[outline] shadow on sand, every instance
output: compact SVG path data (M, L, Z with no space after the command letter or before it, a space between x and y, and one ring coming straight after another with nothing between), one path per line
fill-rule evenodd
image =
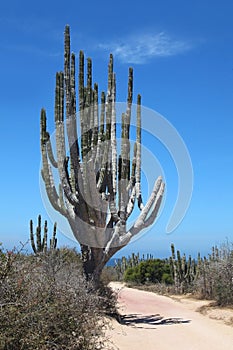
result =
M155 328L156 330L156 327L150 327L153 326L167 325L182 324L186 324L191 322L190 320L186 320L179 318L164 318L160 315L159 314L153 315L129 314L130 315L121 315L121 324L129 326L133 326L139 328L147 328L146 326L147 325L151 326L149 327L148 328Z

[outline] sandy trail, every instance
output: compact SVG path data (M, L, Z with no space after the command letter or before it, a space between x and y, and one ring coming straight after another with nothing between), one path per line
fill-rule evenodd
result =
M123 325L113 321L113 328L109 334L116 347L121 350L131 349L136 350L166 350L171 349L176 350L233 350L233 327L226 325L221 321L214 320L195 311L203 302L188 300L182 302L163 296L126 287L118 283L111 283L111 287L118 293L119 309L121 314L125 316Z

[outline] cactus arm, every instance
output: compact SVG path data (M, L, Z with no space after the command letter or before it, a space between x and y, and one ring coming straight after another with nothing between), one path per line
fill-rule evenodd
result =
M56 235L57 225L55 221L54 225L52 238L50 240L50 250L55 250L57 246L57 240Z
M57 168L57 163L54 156L51 143L50 137L48 137L47 144L46 143L47 148L47 152L48 156L50 162L54 168Z
M39 214L38 219L38 225L36 229L36 236L37 240L36 241L37 247L37 251L40 252L42 251L41 236L41 217Z
M58 196L54 182L51 168L50 164L47 163L48 161L47 159L46 163L43 168L41 171L41 175L44 181L47 195L48 195L49 200L54 209L62 213L63 213L60 207L59 197Z
M87 171L89 179L89 184L90 194L92 206L94 210L94 220L96 224L101 223L100 225L103 226L105 221L103 218L105 218L104 209L102 204L101 195L98 190L96 186L96 176L95 169L97 153L98 136L99 130L99 122L98 99L98 84L95 83L92 92L91 115L91 133L90 142L91 148L90 152L91 156L87 163Z
M126 151L127 167L126 176L128 182L130 179L130 140L129 142L130 135L130 131L131 115L131 111L133 95L133 69L131 68L129 68L128 85L128 94L127 101L126 120L126 136L125 134L126 140Z
M94 85L93 96L93 117L94 123L93 128L92 139L92 143L91 147L92 151L92 158L95 162L96 158L96 156L98 139L99 121L98 101L98 84L95 83Z
M32 248L35 254L36 254L37 250L36 249L34 238L33 227L33 222L34 221L30 220L30 240Z
M44 234L42 244L42 250L43 252L47 252L47 234L48 230L47 225L47 220L45 220L44 229Z
M131 175L130 181L128 186L127 191L129 191L130 196L129 199L126 212L127 212L127 214L126 218L128 219L128 218L131 214L134 208L136 197L136 190L135 181L136 165L137 149L137 145L135 141L134 148L134 153L132 162Z
M112 184L114 196L115 197L117 190L117 150L116 131L116 108L115 104L116 100L116 77L114 73L113 72L112 79L112 107L111 126L111 149L112 153L111 157L112 163Z
M72 192L73 192L78 196L79 192L78 181L78 176L80 169L80 158L78 140L77 130L76 115L76 103L75 80L75 55L72 53L70 56L70 35L69 30L66 29L65 34L65 45L64 66L64 70L65 74L64 76L66 96L66 125L68 140L70 155L70 171ZM71 56L71 62L69 61Z
M122 143L121 147L122 163L122 170L121 168L122 173L121 175L123 182L121 185L121 206L120 211L122 215L124 209L124 221L128 218L132 212L134 205L134 191L132 191L133 185L132 179L130 175L130 140L129 142L130 134L130 130L131 110L133 94L133 69L129 67L128 86L127 109L125 114L122 115ZM133 168L132 166L132 171L134 171ZM134 166L135 169L135 163Z
M95 145L97 143L98 131L98 87L96 83L93 91L92 86L92 62L90 58L88 58L87 63L88 64L87 71L86 105L84 112L84 126L87 129L84 129L85 135L84 140L83 163L82 173L83 185L85 195L85 199L87 203L87 209L88 213L89 221L92 224L98 225L98 223L101 219L101 199L97 189L96 188L96 175L94 170L95 158L95 152L96 154Z
M155 201L157 196L163 194L161 193L163 190L163 184L161 176L155 181L155 182L153 190L145 206L141 212L138 219L140 221L145 222L147 216L153 205Z
M91 106L92 90L91 86L92 82L92 62L89 57L87 61L88 65L87 70L87 87L84 87L84 57L81 51L80 53L80 61L79 65L80 69L79 75L79 79L82 85L79 88L79 97L80 101L79 102L80 107L81 135L81 142L82 156L82 160L85 161L85 157L89 155L88 154L91 148L90 144L91 126L91 112L90 114Z
M127 211L126 219L128 219L128 218L131 214L134 208L136 197L136 190L135 186L134 186L131 192L131 193L128 203L126 213Z
M89 217L88 221L92 224L94 224L94 210L92 206L91 195L90 185L89 176L90 176L88 167L88 163L86 159L85 158L87 157L84 157L83 164L83 171L82 176L83 180L83 184L85 199L87 206L88 217ZM93 174L92 175L93 177Z
M92 62L90 58L87 59L87 86L88 87L84 88L84 57L82 52L80 52L80 61L79 65L80 69L79 74L79 81L81 85L79 88L80 108L81 132L81 136L82 158L83 162L82 167L82 186L85 196L86 206L83 202L83 207L82 214L85 209L86 211L86 220L93 225L97 220L97 214L95 209L98 205L98 200L96 192L92 193L91 186L96 183L96 177L94 171L92 171L92 166L91 162L93 162L92 157L92 134L94 123L94 109L92 105L96 92L93 92L92 87ZM92 201L92 194L94 198L94 204ZM94 188L92 186L92 191Z
M105 117L105 102L106 104L105 94L103 91L101 94L101 103L100 122L98 135L97 148L95 162L95 168L98 172L99 170L100 165L102 162L102 157L103 151L102 153L103 148L103 144L105 139L104 131ZM100 185L99 187L101 187ZM98 188L98 185L97 186Z
M84 157L84 141L85 137L84 128L85 128L84 121L84 107L85 103L84 88L84 55L83 51L79 51L79 82L78 86L79 106L79 113L81 132L81 154L82 160ZM88 222L89 219L88 216L87 206L85 202L84 195L84 188L82 171L82 166L80 163L79 168L79 172L78 172L74 175L77 176L78 191L79 197L79 206L80 214L85 222ZM75 76L73 72L72 77L72 88L75 89ZM69 208L70 217L72 218L72 215L71 208Z
M111 53L110 56L108 67L108 89L107 96L105 104L106 124L106 127L104 141L105 141L102 150L103 154L101 163L100 168L100 172L97 187L99 191L104 193L106 192L107 184L109 181L107 178L109 175L108 169L109 165L109 159L111 148L111 140L112 132L111 134L112 118L112 105L113 95L112 91L113 83L113 57Z
M90 58L86 61L88 62L87 75L87 88L84 87L84 55L82 51L80 51L79 60L79 111L80 115L81 135L81 141L82 167L81 173L79 179L82 195L82 202L80 208L80 213L83 218L85 222L90 222L88 223L94 224L95 220L95 210L93 210L92 204L90 184L91 181L95 183L95 175L92 171L91 179L90 179L88 172L88 166L90 165L87 160L91 159L91 146L90 142L92 138L92 134L91 125L92 114L91 105L93 97L92 84L92 62ZM83 197L85 193L85 198Z
M41 145L42 163L42 176L44 181L47 194L51 204L54 208L56 210L62 213L64 213L63 212L60 207L59 203L59 199L53 179L51 167L49 163L47 152L47 143L50 137L49 133L47 132L46 125L46 112L43 108L41 111L40 130Z
M86 147L85 155L88 155L88 159L90 159L91 155L92 139L92 133L94 124L93 105L93 100L92 79L92 62L91 58L87 58L87 83L86 90L85 109L84 111L85 115L86 136L87 136L85 147Z
M121 183L122 175L122 158L121 153L118 158L118 201L119 215L120 215L121 201L122 199L121 200L122 194L122 181Z
M60 211L64 214L62 215L66 215L67 211L67 208L64 201L64 196L63 189L61 184L59 184L59 203Z
M134 145L134 149L132 162L131 173L129 184L127 190L128 191L130 192L135 186L136 180L135 176L136 172L136 167L137 151L137 145L135 141Z
M116 197L114 191L113 184L113 180L111 163L109 163L109 170L108 168L109 173L107 187L108 185L109 196L108 200L109 206L109 208L111 215L110 221L113 223L113 222L117 222L119 219L118 212L116 204ZM109 221L108 226L110 223Z
M120 198L120 204L119 202L120 210L120 216L122 221L125 222L126 220L126 214L127 206L129 199L128 187L130 167L130 152L129 133L130 119L131 115L132 93L133 70L130 67L129 72L128 85L128 89L127 108L126 113L122 113L122 121L121 144L121 169Z
M113 80L113 57L111 53L110 55L108 67L108 87L106 103L106 140L109 141L111 140L111 129L112 107L112 102L113 96L112 92Z
M154 194L153 191L151 196L153 204L153 209L149 216L147 218L144 224L145 229L147 227L148 227L153 224L153 223L157 217L159 209L160 208L163 196L165 187L165 185L166 184L162 183L157 194Z
M96 224L101 221L102 213L104 213L102 204L101 195L97 189L96 184L95 178L96 178L93 159L90 159L87 163L87 168L86 166L88 180L89 178L88 184L88 188L90 196L90 201L92 202L88 203L91 205L93 216L94 214L94 220Z
M109 202L109 207L111 214L111 220L116 223L119 219L118 212L116 204L117 182L117 152L116 129L116 108L115 104L116 98L116 80L115 73L113 73L113 67L111 67L111 77L112 75L111 87L112 91L111 92L112 97L111 98L111 106L112 104L111 113L111 159L108 163L109 168L108 171L108 180ZM111 54L111 63L113 66L113 58Z
M141 191L141 97L139 94L137 97L137 131L136 142L137 148L136 167L136 193L138 204L139 209L142 210L143 208L142 198Z
M62 72L56 74L56 85L55 108L55 113L56 135L56 141L57 159L59 175L64 192L66 197L70 203L74 206L78 204L78 200L76 196L72 191L70 183L66 169L66 158L65 145L64 122L64 76Z
M79 165L79 150L77 130L76 117L76 103L75 80L75 57L74 53L70 54L70 33L69 26L66 26L65 31L65 41L64 48L65 46L64 63L64 79L65 85L66 107L66 114L67 130L69 146L72 165L73 168L76 164Z
M65 27L64 40L64 77L65 85L66 105L66 112L69 118L70 115L71 117L71 88L70 63L70 29L68 25Z
M84 148L85 140L86 134L85 136L85 131L84 126L85 128L84 121L84 55L83 51L80 51L79 56L79 91L78 89L79 95L79 114L80 118L81 136L81 155L83 160L84 154Z
M126 122L125 113L122 113L121 144L121 156L119 160L119 173L120 171L119 178L119 213L121 221L124 222L126 221L126 214L125 210L127 201L126 185L127 181L126 175L127 169L127 161L126 156L127 158L126 143Z
M138 218L129 230L122 241L122 244L127 244L128 241L138 233L145 228L146 228L152 224L157 216L161 202L164 191L164 184L161 177L158 177L158 178L155 183L153 190L145 206L142 210L141 213Z

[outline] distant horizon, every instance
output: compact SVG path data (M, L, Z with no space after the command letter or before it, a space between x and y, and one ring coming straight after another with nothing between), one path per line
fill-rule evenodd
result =
M131 243L116 253L110 260L113 261L119 259L123 257L128 257L132 255L132 253L137 254L139 253L140 257L150 255L154 258L163 259L169 258L171 255L171 244L174 244L176 251L179 250L182 257L185 253L186 259L190 254L193 259L197 259L199 252L202 258L206 257L212 252L212 248L216 246L219 248L227 244L233 247L233 240L230 240L229 237L225 237L222 241L216 242L210 246L206 246L198 250L196 250L188 245L180 242L175 239L173 240L168 240L167 245L159 243L161 247L148 249L144 247L140 250L137 243ZM31 245L29 237L28 240L23 242L19 240L18 244L12 245L6 245L0 240L1 245L0 246L5 251L20 251L22 248L22 253L33 254L33 251ZM58 231L56 236L58 240L57 247L59 249L65 248L74 249L80 253L80 248L79 243L75 241L70 239L64 239L64 235ZM50 240L50 234L47 239ZM140 239L143 240L143 238Z

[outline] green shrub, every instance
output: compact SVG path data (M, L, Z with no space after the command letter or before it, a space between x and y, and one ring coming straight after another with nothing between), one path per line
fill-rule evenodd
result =
M153 283L159 283L163 282L167 284L168 284L172 283L172 279L170 271L170 266L165 260L157 259L150 259L145 261L141 261L137 266L129 268L125 271L124 277L124 281L129 282L133 282L138 284Z

